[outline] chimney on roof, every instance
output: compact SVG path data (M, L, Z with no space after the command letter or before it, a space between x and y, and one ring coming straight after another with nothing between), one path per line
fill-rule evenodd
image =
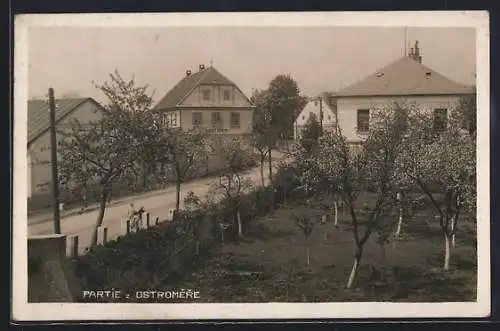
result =
M422 63L422 58L420 54L419 42L417 39L415 42L415 46L411 48L410 52L408 56L414 60L420 63Z
M191 74L191 70L186 70L186 76L190 76Z
M200 64L199 67L199 69L200 71L205 69L205 65L204 64Z

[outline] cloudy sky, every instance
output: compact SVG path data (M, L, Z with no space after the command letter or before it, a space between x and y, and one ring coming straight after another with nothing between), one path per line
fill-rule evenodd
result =
M131 79L133 74L138 84L148 84L156 102L185 75L186 69L197 70L199 64L210 64L236 83L249 97L253 89L265 88L271 79L281 73L288 73L297 81L302 92L310 96L326 91L333 91L353 83L402 56L404 52L405 33L403 28L303 27L184 27L180 28L166 27L129 28L117 27L31 27L28 32L29 58L29 97L45 96L49 87L53 87L57 97L69 94L93 97L102 102L103 96L93 86L92 81L99 83L106 81L110 72L117 69L125 79ZM476 63L475 30L468 28L408 28L408 45L418 38L424 64L458 82L473 85Z

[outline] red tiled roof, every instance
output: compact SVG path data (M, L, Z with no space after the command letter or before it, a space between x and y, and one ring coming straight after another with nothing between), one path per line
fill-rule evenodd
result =
M226 77L216 70L214 67L211 66L185 77L167 93L153 109L158 110L176 107L178 105L184 100L193 89L200 85L236 85Z
M408 57L403 57L383 68L378 70L369 76L356 83L331 94L336 97L373 96L395 96L418 95L454 95L471 94L475 92L472 87L460 84L453 81L422 64Z

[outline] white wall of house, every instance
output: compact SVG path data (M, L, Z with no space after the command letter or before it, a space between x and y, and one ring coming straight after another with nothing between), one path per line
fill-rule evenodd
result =
M40 195L50 194L52 190L51 187L52 178L51 167L51 156L50 131L46 131L28 146L28 156L29 182L30 188L28 191L28 197ZM98 120L101 116L98 106L93 101L87 101L76 110L66 117L57 123L57 128L62 129L65 127L70 127L72 119L78 119L82 124L91 121ZM61 139L61 135L57 135L57 140Z
M322 102L322 106L320 108L320 102L316 100L317 101L309 101L296 119L294 123L294 140L300 139L302 132L306 126L309 118L313 113L319 121L321 108L323 112L323 129L327 131L328 130L333 130L335 127L335 113L328 105L325 101Z
M341 97L337 98L337 107L339 126L342 130L342 134L351 142L358 142L364 139L366 135L357 131L358 110L363 109L371 109L369 110L383 109L391 106L395 102L402 104L415 106L424 111L432 111L438 108L444 108L448 110L448 114L456 108L461 96L451 95L437 95L435 96L422 96L400 97Z

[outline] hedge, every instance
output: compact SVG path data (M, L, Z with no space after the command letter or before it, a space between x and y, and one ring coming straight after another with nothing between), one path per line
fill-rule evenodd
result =
M220 223L225 223L230 225L226 231L225 240L232 240L237 235L233 225L233 210L227 200L223 200L218 204L206 209L191 211L180 211L172 222L162 222L148 229L141 230L108 242L104 245L93 247L84 255L74 259L74 270L82 288L119 288L125 290L134 290L146 285L150 288L164 284L170 276L178 274L182 269L188 267L207 255L221 243L220 232ZM241 197L239 205L244 234L251 232L251 226L253 221L267 214L286 198L294 198L294 189L299 184L294 178L291 167L286 167L278 170L270 187L259 187Z

